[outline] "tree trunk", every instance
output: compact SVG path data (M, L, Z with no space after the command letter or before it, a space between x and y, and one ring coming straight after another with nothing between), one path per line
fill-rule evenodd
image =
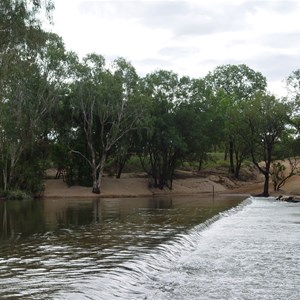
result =
M228 149L228 145L226 144L224 155L224 160L227 161Z
M119 179L121 178L121 176L123 168L121 165L118 165L116 174L116 178Z
M207 154L202 152L200 155L198 165L198 172L200 172L202 168L203 162L204 164L205 154Z
M239 151L237 149L235 152L236 166L234 172L234 176L237 180L239 177L239 175L243 159L242 158L242 154L239 155Z
M234 177L235 179L239 179L239 175L241 167L241 164L239 163L238 162L234 173Z
M272 148L273 144L269 142L266 147L266 155L267 159L265 160L266 162L266 167L264 175L265 177L264 187L263 196L265 197L269 197L269 182L270 170L272 158Z
M200 172L202 168L203 159L202 161L201 157L198 164L198 172Z
M3 175L3 188L5 193L7 191L8 181L8 175L9 177L8 172L9 172L7 166L7 161L6 161L2 171Z
M96 183L96 188L95 190L97 194L99 194L101 193L101 189L102 179L104 171L104 167L106 162L107 155L106 151L104 151L101 157L100 163L99 164L99 168L98 177ZM93 189L93 191L95 194L94 190L94 186Z
M252 160L255 165L258 169L264 176L265 180L264 179L264 184L263 193L261 195L264 197L269 197L269 185L270 167L270 162L266 160L265 161L265 169L263 169L256 161L253 152L251 153L252 157Z
M120 179L121 175L126 163L126 159L120 159L117 163L116 178L119 179Z
M234 164L234 144L232 140L230 140L229 143L229 150L230 166L230 173L234 174L234 169L235 171Z
M270 145L268 145L266 155L267 155L265 171L264 174L265 178L263 194L264 197L269 197L269 184L270 168L271 164L272 148Z
M97 170L96 166L93 166L92 174L93 180L93 185L92 192L96 194L100 194L100 190L98 186L97 175Z
M266 171L264 174L265 179L264 183L263 196L265 197L269 197L269 171Z

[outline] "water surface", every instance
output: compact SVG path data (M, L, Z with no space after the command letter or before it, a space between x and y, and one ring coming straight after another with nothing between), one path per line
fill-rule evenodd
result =
M183 198L147 198L79 200L71 199L46 199L42 201L18 201L0 202L0 297L27 299L55 299L61 295L65 299L67 293L82 282L100 276L110 271L118 273L118 268L123 268L123 264L145 253L157 252L160 245L171 240L179 234L208 219L222 211L236 205L240 199L224 199L217 201L211 197L207 198L191 197ZM98 291L96 299L102 296L102 286L97 286ZM90 292L89 287L79 298L84 295L88 297Z
M185 198L117 199L85 200L49 199L44 201L0 203L0 298L23 299L277 299L298 300L300 295L300 204L279 202L269 199L249 199L238 205L240 199L226 198L217 201L211 198L204 199L192 197Z

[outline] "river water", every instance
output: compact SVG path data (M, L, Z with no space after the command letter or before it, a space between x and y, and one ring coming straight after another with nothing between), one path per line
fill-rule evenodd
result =
M104 199L93 200L47 199L40 201L0 202L0 299L173 299L300 299L300 203L278 202L271 198L267 199L250 198L242 202L236 197L229 197L219 199L191 197L176 198Z

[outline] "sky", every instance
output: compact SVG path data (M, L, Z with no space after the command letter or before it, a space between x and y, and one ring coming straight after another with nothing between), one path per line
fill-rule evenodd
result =
M63 37L67 50L73 50L81 57L93 52L103 55L108 62L120 56L131 62L140 76L161 69L173 71L181 76L185 75L195 78L201 78L218 66L228 64L245 64L256 71L260 72L268 79L268 90L278 96L286 95L285 79L294 71L300 68L300 0L262 0L258 1L242 0L183 0L179 1L169 0L115 0L111 1L99 0L54 0L55 8L53 15L54 24L52 31Z

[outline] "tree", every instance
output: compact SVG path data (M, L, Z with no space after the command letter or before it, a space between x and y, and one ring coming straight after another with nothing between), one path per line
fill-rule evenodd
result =
M251 151L249 145L249 127L245 121L244 110L244 103L238 103L231 107L227 107L227 120L225 121L226 125L225 129L226 135L231 137L232 144L231 149L233 153L233 159L232 157L233 163L234 176L237 180L239 177L240 169L241 169L243 161L250 156Z
M51 12L54 7L52 0L44 0L46 1L38 0L33 1L27 0L2 0L0 3L0 41L1 39L0 48L0 80L9 71L11 62L12 63L22 55L28 53L28 50L37 49L46 42L46 37L41 27L41 22L39 18L44 14L51 21Z
M274 150L275 145L279 142L284 132L289 121L289 116L291 112L291 107L286 103L280 101L271 95L267 94L258 93L255 97L248 102L248 105L245 111L245 119L248 123L250 135L249 136L249 144L253 163L264 176L264 186L262 194L265 198L269 196L269 188L270 168L272 163Z
M38 153L42 154L43 137L47 135L47 118L55 99L59 80L57 64L53 65L54 61L61 61L61 57L54 55L54 49L64 49L61 39L53 34L49 34L41 29L41 23L39 19L43 10L50 19L50 12L53 7L51 1L13 1L3 0L0 5L0 34L1 38L0 53L0 114L1 178L4 190L10 187L15 187L29 190L35 192L40 182L42 166L36 161L40 158L35 149L39 149ZM35 178L39 178L34 184Z
M133 130L130 132L116 143L112 150L113 162L115 168L116 178L121 178L121 175L124 169L127 162L130 158L135 152L136 142L136 136L137 130Z
M272 179L273 183L274 191L279 191L281 187L283 187L288 179L295 175L299 174L300 168L300 163L299 159L300 153L300 141L297 137L295 129L289 127L284 134L280 139L280 141L275 149L274 154L275 160L272 164ZM288 169L286 166L287 163Z
M3 97L0 106L1 111L0 122L2 130L0 147L2 148L2 178L4 191L11 183L17 187L23 182L22 186L26 186L25 181L25 177L29 179L34 177L25 175L28 167L24 168L20 164L30 161L29 166L39 165L33 162L38 157L35 152L34 148L43 145L42 140L46 141L50 125L49 119L52 108L56 106L56 102L62 77L56 62L61 61L62 56L53 51L49 52L49 45L61 40L57 36L45 33L47 37L47 44L35 50L30 50L30 59L24 55L10 64L10 70L2 80L4 88L2 92ZM56 45L57 51L64 53L64 48L62 44ZM41 174L40 170L36 176L40 178ZM19 163L18 170L15 169Z
M180 88L180 81L177 74L169 71L161 70L149 74L142 80L143 88L143 93L151 104L149 111L149 120L148 127L143 130L141 136L141 140L139 154L144 170L152 177L155 187L162 189L166 186L171 189L173 181L174 173L176 167L186 150L186 145L180 127L176 119L177 115L180 96L182 92Z
M217 67L214 71L209 73L206 77L207 82L220 98L220 105L223 111L225 126L225 130L227 134L230 163L230 172L234 174L237 178L239 169L244 154L238 152L244 150L236 145L236 136L233 128L239 128L238 118L231 118L235 115L242 113L244 106L246 106L248 101L258 92L264 92L266 88L266 78L259 72L257 72L242 63L241 65L225 65Z
M72 94L73 102L72 104L77 112L78 126L76 130L82 129L84 133L88 150L88 154L84 154L76 149L72 149L73 153L79 154L87 161L91 168L93 181L93 193L100 193L103 173L107 158L113 146L137 126L139 121L143 116L144 109L138 89L138 77L133 66L122 58L115 60L110 69L105 67L105 60L101 55L91 54L84 58L83 63L77 63L77 79L72 86Z
M300 132L300 115L299 111L300 107L300 69L296 69L298 70L293 71L287 79L286 81L287 85L288 93L288 97L287 97L292 104L293 102L293 112L291 121L291 125L297 129L298 133Z
M190 82L190 86L186 86L187 91L185 96L177 106L176 109L176 123L180 131L187 146L186 156L185 159L190 159L193 161L198 161L198 171L200 171L203 163L207 158L207 153L210 151L224 139L224 130L223 132L224 124L222 114L217 104L218 100L204 79L192 79Z
M297 106L298 110L299 109L300 101L300 69L297 69L290 74L286 81L290 100L294 101Z

